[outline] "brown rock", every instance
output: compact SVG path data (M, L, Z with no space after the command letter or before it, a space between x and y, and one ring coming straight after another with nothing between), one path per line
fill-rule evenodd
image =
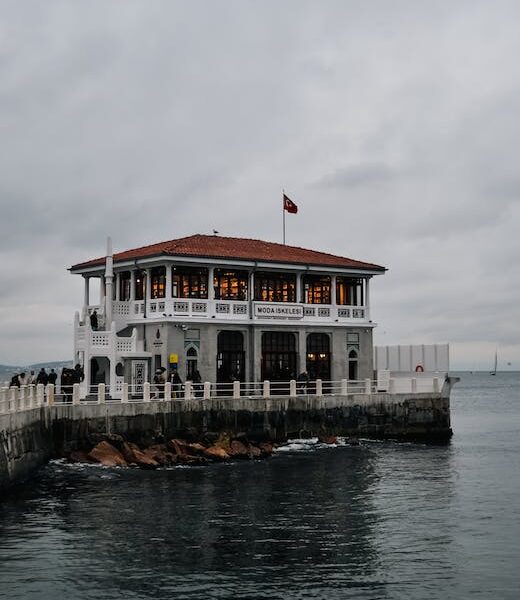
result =
M189 454L189 445L184 440L178 439L171 439L168 443L168 448L172 450L174 454L179 455L185 454Z
M270 442L263 442L258 444L259 449L261 450L262 456L269 456L273 453L274 445Z
M234 458L242 458L246 459L250 457L249 449L245 444L238 440L233 440L230 444L228 452L229 455Z
M252 444L249 444L248 451L249 449L249 454L250 458L259 458L262 456L262 452L259 447L256 446Z
M322 435L318 436L318 441L321 443L330 445L337 444L337 437L332 435Z
M119 450L106 441L101 441L87 454L92 460L105 466L127 466L127 463Z
M168 450L167 444L158 444L150 447L144 451L148 456L152 458L156 461L161 465L168 465L173 464L177 462L177 456Z
M228 452L230 448L231 440L229 433L223 432L221 433L220 433L218 438L214 445L216 447L222 448L223 449L227 452Z
M139 447L136 444L124 442L122 449L122 453L125 459L128 463L135 464L143 468L155 468L159 466L159 462L155 460L153 456L151 456L144 451L141 451Z
M230 457L228 453L222 448L218 446L214 445L204 450L204 456L210 459L215 460L228 460Z
M199 443L190 443L192 444L188 444L188 447L192 454L198 455L203 454L206 447L203 445Z

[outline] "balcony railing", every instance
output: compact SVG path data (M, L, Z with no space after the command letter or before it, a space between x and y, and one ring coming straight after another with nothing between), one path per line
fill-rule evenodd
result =
M114 318L119 321L133 321L143 319L173 317L197 319L204 319L215 318L221 320L291 321L318 322L363 322L368 320L367 306L343 306L294 303L255 302L231 300L185 299L149 299L137 301L114 302L113 307Z

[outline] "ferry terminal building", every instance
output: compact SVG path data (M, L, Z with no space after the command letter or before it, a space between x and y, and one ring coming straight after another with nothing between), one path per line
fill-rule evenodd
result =
M113 254L109 239L106 256L72 266L69 271L84 277L84 301L81 313L76 313L74 328L74 361L84 367L83 395L87 395L89 386L106 383L111 397L119 397L123 382L138 386L151 379L157 367L177 370L183 381L191 379L197 369L203 381L222 383L234 381L289 381L305 370L311 378L332 381L373 378L373 327L370 311L370 279L385 272L382 266L316 251L258 240L218 236L194 235ZM93 277L100 280L100 297L97 303L91 302L90 283ZM98 328L91 328L90 316L95 310L98 316Z

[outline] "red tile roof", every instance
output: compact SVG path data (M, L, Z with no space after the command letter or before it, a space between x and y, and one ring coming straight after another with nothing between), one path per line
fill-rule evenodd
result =
M174 256L264 261L278 263L285 263L306 265L373 270L384 272L385 267L317 251L260 240L196 234L191 236L124 251L114 255L114 263L156 256ZM72 271L94 266L101 266L106 262L104 257L71 266Z

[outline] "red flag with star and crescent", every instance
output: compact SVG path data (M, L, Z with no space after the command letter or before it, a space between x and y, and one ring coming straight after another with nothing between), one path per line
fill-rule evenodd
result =
M288 213L295 214L298 212L298 208L296 204L289 198L284 193L283 196L283 206L284 210L288 212Z

